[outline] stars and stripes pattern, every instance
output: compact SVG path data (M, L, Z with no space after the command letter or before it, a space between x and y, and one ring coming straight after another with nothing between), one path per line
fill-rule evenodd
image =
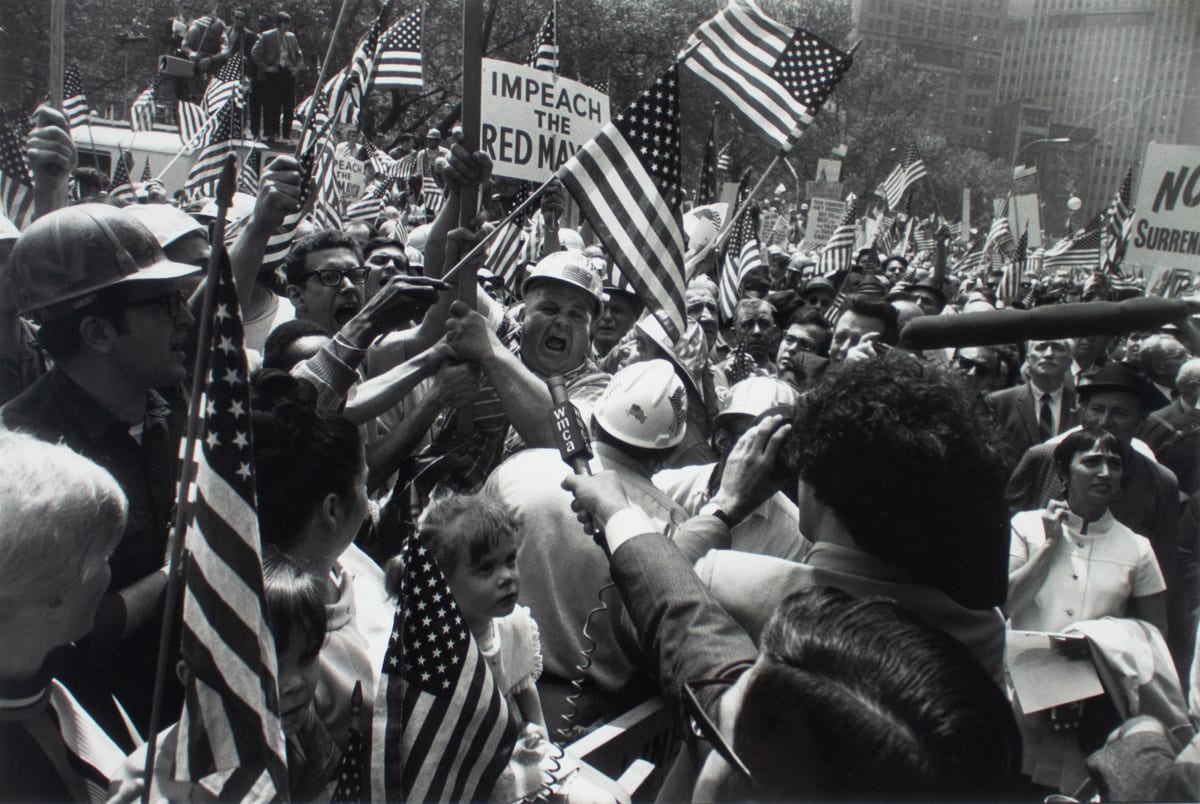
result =
M891 213L885 213L880 218L874 236L872 244L876 249L885 254L890 254L896 243L894 226L898 217Z
M1027 233L1023 233L1018 242L1011 261L1005 265L1001 279L997 289L997 300L1011 305L1021 297L1021 286L1027 266Z
M238 177L237 191L257 196L261 175L261 151L257 148L251 148L247 154Z
M178 117L180 137L185 146L193 146L198 136L210 119L198 104L180 100L178 104Z
M518 728L489 668L463 618L437 562L414 533L404 547L404 576L390 644L385 657L374 710L371 758L371 801L488 801L499 776L510 759Z
M301 179L300 188L299 209L285 216L282 224L269 236L264 253L262 270L270 270L274 272L277 286L282 289L286 284L286 277L283 271L283 265L287 255L295 239L295 233L300 223L312 208L313 169L315 160L315 146L301 151L298 159Z
M6 120L0 120L0 201L3 205L3 213L18 229L22 229L32 221L34 212L32 178L15 125Z
M407 180L417 173L418 151L414 151L397 160L393 169L397 178Z
M1099 267L1101 247L1101 229L1093 229L1074 238L1066 238L1044 252L1042 263L1046 271L1065 269L1072 270L1076 269L1093 270Z
M771 140L783 149L802 133L851 64L852 58L803 29L789 29L769 17L751 0L732 0L728 6L700 28L689 41L689 50L683 63L700 78L709 84L745 115Z
M175 779L199 784L218 800L261 801L286 800L288 790L285 745L280 713L276 654L265 611L260 537L255 506L255 478L244 333L228 256L222 252L210 343L202 345L210 354L201 407L195 482L188 496L191 506L186 542L187 558L182 622L181 655L189 670L175 760Z
M112 778L120 775L124 753L96 723L68 689L57 680L52 679L48 686L44 705L39 707L40 713L30 718L18 718L18 724L24 723L28 738L42 731L43 727L57 730L61 738L61 745L69 774L79 780L90 804L100 804L108 800L107 789Z
M842 220L819 253L817 274L822 277L830 277L849 268L853 258L853 250L856 240L857 200L848 203L847 208Z
M131 127L133 131L138 132L152 130L156 112L157 91L165 74L160 71L156 75L151 85L140 93L133 103L130 108Z
M714 118L710 125L704 147L703 156L694 199L696 206L713 203L716 199L717 165L717 156L715 139L716 133L716 123Z
M657 81L556 171L603 244L649 309L657 313L673 342L684 331L684 245L679 207L682 199L679 85L677 65L673 65Z
M923 252L932 253L936 250L936 238L934 230L934 224L930 221L922 221L914 227L914 237L916 252L919 254Z
M1133 165L1128 168L1105 217L1105 231L1104 270L1109 273L1121 275L1120 264L1124 258L1132 228L1133 220L1131 202Z
M423 61L421 48L422 28L422 10L419 4L416 9L391 26L381 39L379 53L375 61L373 88L381 90L423 87Z
M342 228L342 195L335 178L336 156L336 147L331 136L327 135L320 139L313 174L313 204L312 211L313 221L319 228L336 230Z
M738 289L743 279L749 271L761 265L761 252L759 239L757 234L760 225L758 208L752 205L737 221L725 245L720 281L718 285L718 310L723 321L732 321L738 299Z
M377 179L365 190L361 198L348 206L343 217L345 223L359 221L374 222L385 207L385 199L393 187L395 178L388 176Z
M721 149L717 157L716 168L719 174L728 174L732 168L732 157L730 152L732 143L726 143Z
M359 109L368 90L379 40L383 16L379 16L374 22L356 49L349 69L344 71L338 86L331 109L331 117L340 124L358 126Z
M514 292L520 266L524 263L520 260L524 238L524 229L519 220L514 219L503 224L503 229L495 238L489 246L484 265L488 268L507 289Z
M227 103L231 102L238 107L244 104L240 84L244 71L244 58L242 53L238 52L225 62L215 76L209 80L200 104L201 111L206 119L222 111Z
M90 108L83 87L80 72L77 66L72 64L65 69L63 83L63 111L70 127L80 126L90 122Z
M150 167L150 160L148 155L145 161L142 172L139 180L142 182L147 182L153 180L153 174Z
M121 152L119 156L110 181L110 194L114 199L128 203L135 201L135 194L130 175L130 168L133 162L133 158L131 152Z
M916 182L928 176L926 167L914 142L910 143L901 160L875 192L885 197L889 208L894 210L899 209L905 194Z
M218 115L217 124L192 166L184 186L193 198L215 196L217 184L227 157L235 152L233 141L233 120L234 108L232 104L227 104Z
M1002 257L1010 252L1013 245L1013 241L1008 218L1006 214L1001 213L994 218L985 240L984 249L985 254L994 254Z
M553 72L557 72L559 65L559 51L557 43L556 18L556 9L553 5L545 19L533 44L528 63L530 67Z

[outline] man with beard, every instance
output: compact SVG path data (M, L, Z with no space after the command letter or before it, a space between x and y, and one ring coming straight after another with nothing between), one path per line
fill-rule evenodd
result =
M733 353L724 361L717 366L732 384L751 376L774 376L777 368L770 358L776 346L778 331L774 319L775 309L767 302L760 299L748 298L740 301L735 309L735 330L736 346Z

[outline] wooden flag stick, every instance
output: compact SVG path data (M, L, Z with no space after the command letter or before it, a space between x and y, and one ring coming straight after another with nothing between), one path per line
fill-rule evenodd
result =
M530 207L542 194L556 177L552 177L530 193L528 197L503 219L489 232L465 255L450 269L440 278L448 283L455 275L484 250L489 243L497 237L506 224L510 222Z
M784 156L785 151L780 151L774 158L748 193L741 206L723 222L723 226L717 237L707 245L687 258L684 272L685 280L690 280L695 269L708 255L721 247L731 234L736 222L749 207L751 201L761 188L767 177L775 166Z
M212 240L217 246L212 249L206 269L203 297L199 314L198 347L194 361L188 411L187 429L180 453L182 464L177 488L175 517L169 539L169 564L150 718L147 734L147 750L142 801L149 804L153 782L158 730L162 715L162 698L168 669L169 643L179 605L184 538L191 507L188 497L195 475L194 455L202 418L201 404L210 355L211 323L216 304L216 294L221 261L224 255L225 218L231 205L236 183L236 155L228 154L216 191L217 216L213 226Z
M297 143L295 155L299 157L305 136L311 127L317 100L318 94L324 90L324 84L333 50L340 37L347 15L348 0L342 0L340 10L321 65L311 101L308 106L302 126L296 137ZM331 114L335 111L330 109Z

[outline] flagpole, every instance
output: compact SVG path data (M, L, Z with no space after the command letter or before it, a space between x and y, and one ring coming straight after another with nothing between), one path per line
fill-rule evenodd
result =
M781 150L770 163L732 216L727 216L727 221L714 240L688 258L685 264L685 279L689 279L693 268L705 259L715 250L719 250L731 234L737 221L749 206L750 202L757 193L776 164L783 158L785 151Z
M324 83L334 47L339 38L347 16L348 0L343 0L339 12L318 76L311 102L306 111L305 118L300 131L297 135L297 144L295 153L298 157L306 135L310 129L316 105L317 93L322 92L324 88ZM335 110L330 110L331 114Z
M216 294L222 257L226 216L231 205L236 183L236 155L228 154L216 191L217 214L211 241L219 245L211 251L206 271L204 292L199 317L198 347L194 362L188 410L187 429L180 453L182 462L176 497L176 513L169 539L169 563L150 719L147 735L147 748L143 795L143 804L149 804L154 775L158 729L162 714L162 698L168 667L169 643L179 602L185 530L191 510L188 497L195 475L194 451L199 435L204 379L208 369L211 322L216 304Z
M224 107L222 109L210 116L196 133L191 140L184 144L180 150L158 173L155 177L155 180L160 181L170 168L187 152L198 144L203 136L205 135L216 125L220 115L223 111ZM232 102L232 99L225 102Z
M467 254L460 258L458 262L441 277L442 281L448 282L469 262L481 253L488 244L497 237L499 233L504 227L532 205L548 187L555 177L553 176L536 189L530 193L528 197L504 218L473 247Z

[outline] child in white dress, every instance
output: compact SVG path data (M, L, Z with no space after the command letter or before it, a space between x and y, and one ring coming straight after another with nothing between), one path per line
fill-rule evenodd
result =
M534 725L545 733L545 721L536 685L543 669L539 630L527 607L517 604L520 585L517 556L519 530L513 513L503 504L482 494L451 494L431 501L418 522L419 538L437 560L463 616L518 722ZM396 595L402 573L396 558L387 567L388 591Z

